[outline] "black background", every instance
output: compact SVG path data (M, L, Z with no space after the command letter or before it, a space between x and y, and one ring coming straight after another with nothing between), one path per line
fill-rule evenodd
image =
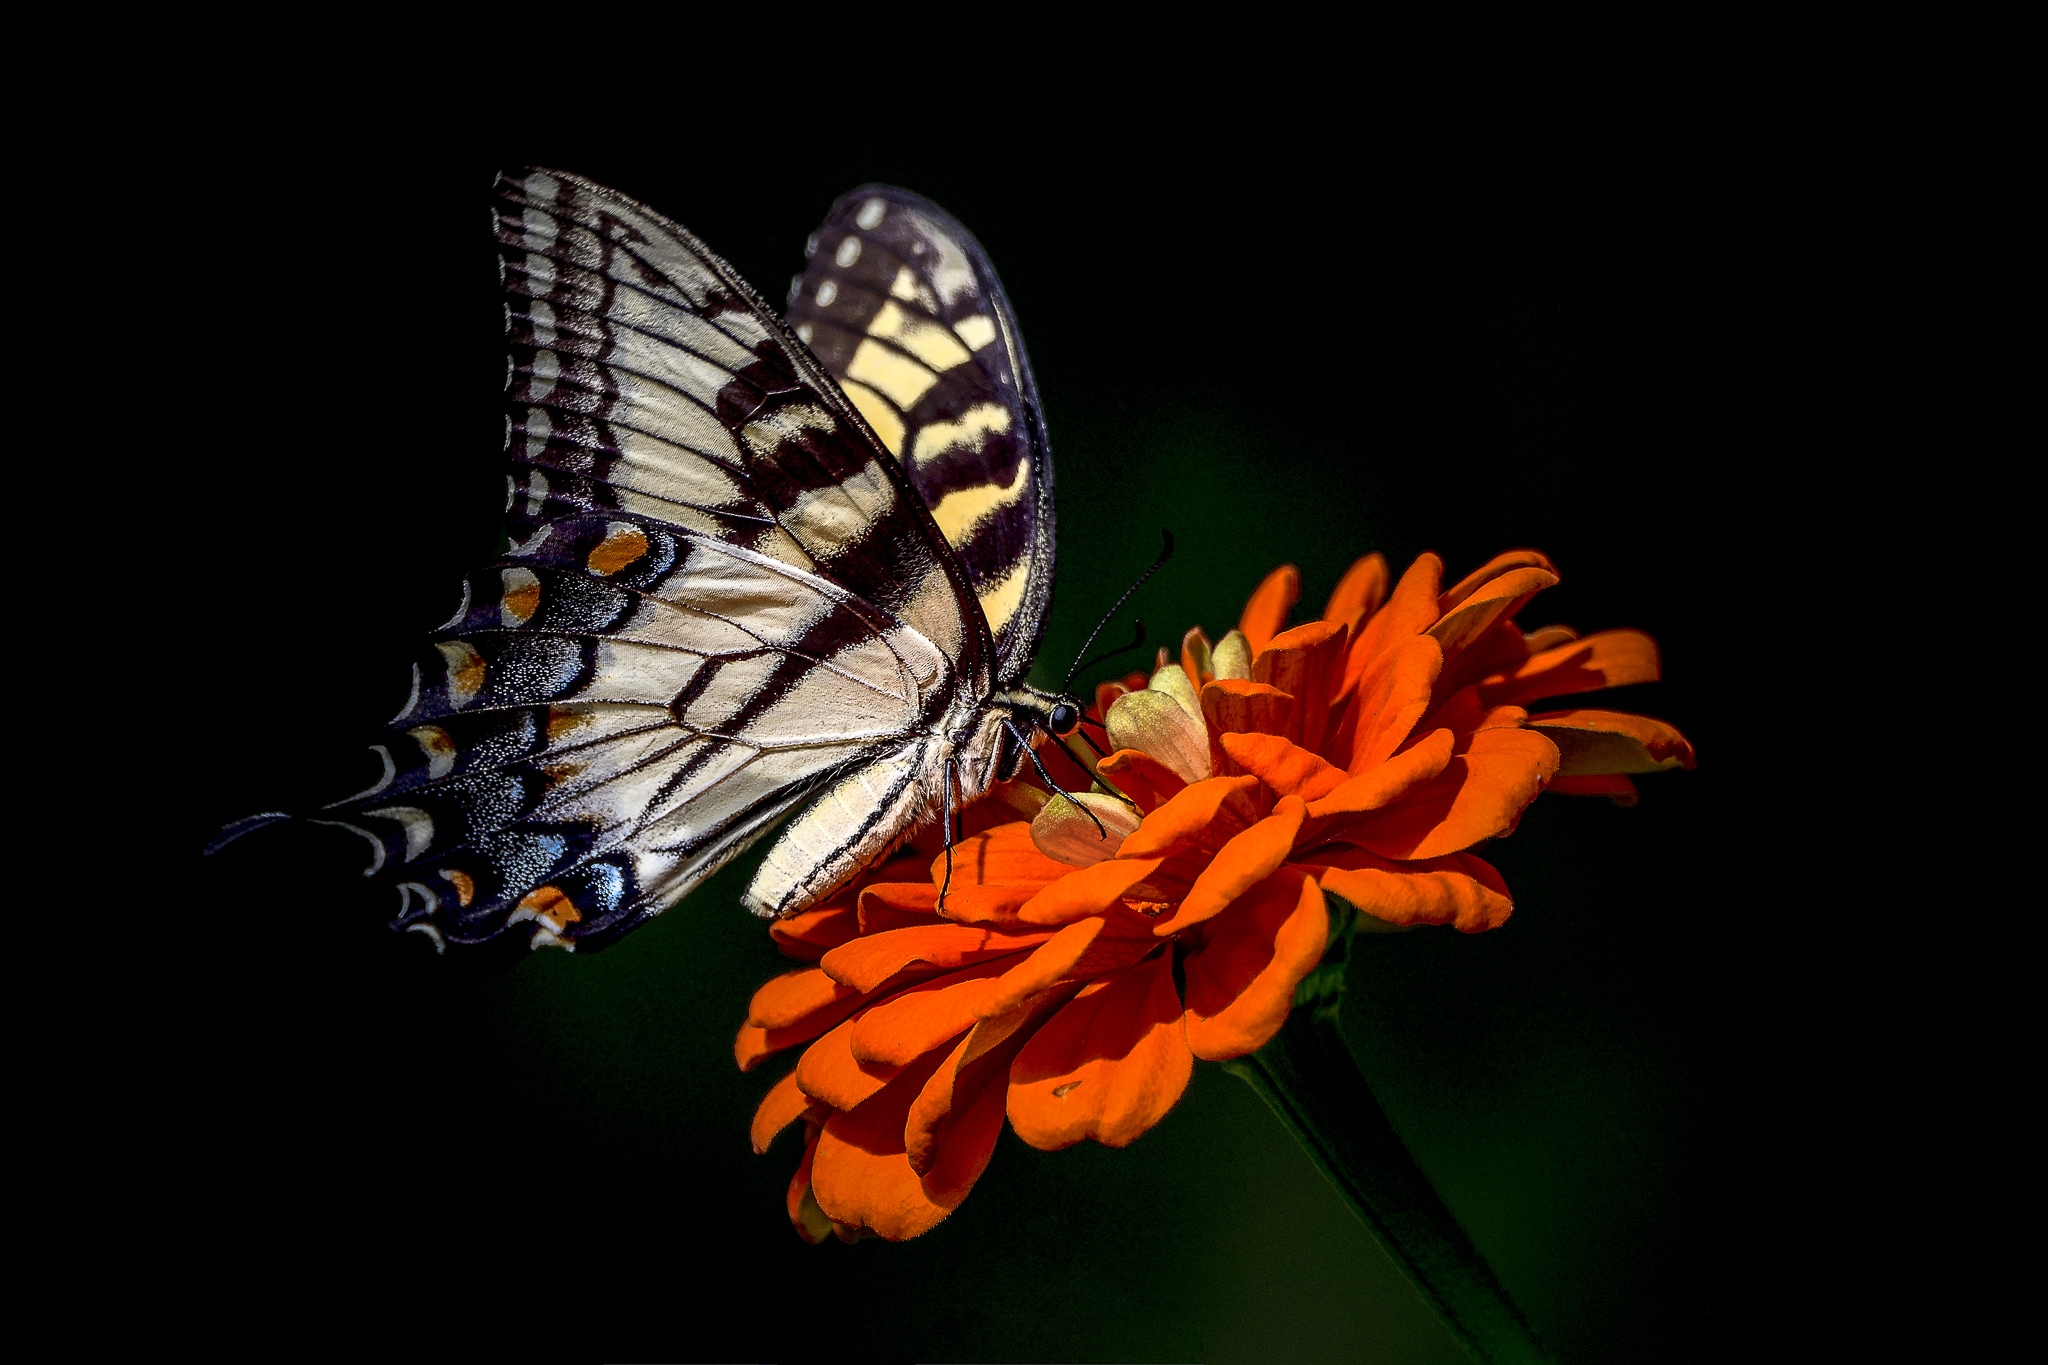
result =
M1700 1359L1912 1326L1923 1310L1844 1174L1843 1141L1813 1118L1857 1099L1869 1036L1849 1017L1870 975L1814 926L1836 913L1800 852L1833 838L1808 771L1840 737L1811 699L1827 665L1800 652L1839 572L1833 539L1855 508L1814 491L1860 438L1829 413L1858 321L1838 308L1862 255L1837 208L1865 192L1858 163L1818 124L1784 124L1732 100L1616 111L1601 98L1539 98L1467 123L1358 107L1064 107L1036 121L794 117L708 122L682 102L617 120L569 106L548 117L434 119L373 89L188 90L114 196L188 276L127 295L127 336L174 359L118 398L163 421L131 439L153 462L151 569L130 586L164 636L140 721L152 726L140 783L163 845L87 943L139 970L148 1004L100 1055L113 1166L141 1176L112 1226L132 1230L181 1315L198 1294L247 1306L210 1330L251 1343L388 1341L418 1330L565 1356L1453 1361L1456 1349L1245 1086L1207 1065L1167 1121L1129 1149L1037 1153L1008 1136L961 1212L915 1243L803 1246L780 1212L795 1142L752 1156L745 1123L780 1062L740 1077L729 1050L751 989L784 964L735 900L751 858L609 953L479 973L385 930L351 834L284 827L201 864L194 852L223 821L260 809L304 809L367 785L377 731L405 696L404 656L498 542L502 353L487 191L498 166L552 164L612 185L686 224L777 302L832 197L874 179L930 195L979 235L1009 290L1040 381L1057 463L1060 579L1041 659L1056 678L1099 612L1174 530L1181 553L1133 605L1162 637L1199 622L1219 634L1273 564L1299 564L1311 612L1357 554L1439 552L1454 578L1502 548L1539 546L1564 574L1523 620L1648 629L1663 645L1667 680L1613 701L1678 723L1700 748L1698 772L1646 778L1640 807L1546 797L1492 857L1518 896L1514 920L1481 938L1431 930L1369 941L1352 973L1346 1030L1395 1124L1562 1361Z

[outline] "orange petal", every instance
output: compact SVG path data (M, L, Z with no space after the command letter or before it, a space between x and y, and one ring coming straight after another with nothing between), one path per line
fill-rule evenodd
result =
M1296 698L1286 737L1312 751L1319 751L1329 724L1330 710L1342 681L1348 637L1343 625L1320 620L1290 629L1275 637L1255 660L1251 679L1274 687Z
M1297 795L1306 801L1313 801L1332 792L1348 779L1345 771L1286 739L1272 735L1230 733L1219 738L1225 752L1242 771L1256 777L1278 796Z
M1097 770L1138 803L1141 809L1150 813L1184 789L1188 784L1164 764L1137 749L1119 749L1100 762Z
M1206 843L1215 848L1249 825L1251 811L1246 799L1259 785L1255 777L1242 775L1209 779L1189 785L1146 818L1137 831L1126 839L1120 851L1124 858L1162 857L1192 845Z
M1090 1137L1109 1146L1125 1146L1156 1124L1183 1094L1193 1069L1172 974L1171 952L1163 952L1130 970L1087 987L1036 1031L1011 1065L1007 1101L1010 1122L1024 1142L1052 1151Z
M1116 698L1133 689L1125 686L1120 682L1108 681L1096 684L1094 695L1095 701L1094 714L1098 716L1106 715L1109 708Z
M861 924L856 907L863 890L879 882L915 882L922 876L917 856L903 853L871 868L823 903L770 924L770 934L785 954L814 962L826 951L868 930Z
M1525 549L1506 552L1496 556L1443 593L1439 599L1438 614L1448 613L1462 604L1482 586L1514 569L1532 567L1556 573L1554 564L1541 552Z
M1406 571L1383 607L1367 619L1353 638L1347 656L1345 680L1339 692L1348 691L1378 658L1404 641L1425 633L1440 617L1438 588L1443 564L1436 555L1425 553Z
M1467 933L1499 927L1512 913L1512 900L1504 881L1493 867L1475 855L1463 853L1416 861L1399 862L1383 859L1363 850L1345 850L1332 860L1342 866L1320 866L1313 869L1324 890L1343 899L1377 919L1393 925L1450 924Z
M1348 569L1333 592L1323 614L1323 619L1348 625L1371 615L1385 599L1391 581L1389 567L1383 555L1376 552L1359 559Z
M734 1047L735 1059L741 1071L749 1071L768 1055L818 1037L861 1006L864 996L831 980L823 971L814 968L783 974L766 983L755 993L748 1022L739 1030Z
M1010 1014L1072 973L1100 936L1108 921L1098 916L1071 923L1021 961L1012 966L984 991L976 1004L976 1015L984 1020Z
M1216 765L1223 757L1215 738L1226 732L1287 734L1295 708L1295 697L1269 685L1246 679L1219 679L1202 689L1202 705L1207 725L1212 771L1225 775Z
M778 948L788 956L806 961L815 961L827 951L859 935L860 927L857 912L851 903L835 903L817 907L770 923L769 930Z
M1558 750L1549 739L1528 729L1491 729L1478 731L1435 779L1404 792L1399 801L1344 826L1341 837L1382 856L1406 861L1450 854L1512 829L1523 811L1557 769Z
M1336 653L1344 653L1341 643L1343 631L1340 623L1323 620L1318 620L1293 627L1276 635L1260 653L1261 657L1272 652L1306 652L1313 655L1327 650L1333 641L1339 641Z
M757 1107L749 1132L755 1154L765 1153L775 1137L785 1128L804 1115L811 1102L797 1086L795 1073L794 1069L777 1081Z
M1126 905L1149 904L1155 912L1163 913L1163 908L1185 899L1196 879L1210 865L1214 855L1214 848L1194 845L1161 859L1158 867L1143 880L1130 888L1123 898ZM1256 819L1246 822L1247 829Z
M982 886L978 887L956 888L947 894L944 907L944 919L957 923L979 925L1014 926L1017 922L1017 910L1033 896L1038 888L1027 886Z
M1431 626L1428 633L1439 641L1448 657L1456 654L1513 611L1527 598L1559 581L1558 574L1546 568L1530 566L1510 569L1473 590Z
M847 1044L858 1062L886 1067L907 1066L926 1053L944 1047L974 1024L993 985L992 979L1004 973L1010 962L1005 959L980 964L903 990L863 1011L854 1024Z
M1639 792L1628 776L1615 774L1609 775L1566 776L1554 777L1544 790L1550 794L1593 796L1606 796L1618 806L1633 807L1639 802Z
M1117 858L1082 869L1071 869L1061 880L1042 890L1019 910L1019 920L1027 924L1064 925L1107 910L1160 866L1158 858Z
M1503 727L1518 727L1527 720L1527 713L1522 707L1510 705L1488 707L1483 703L1478 686L1467 686L1450 695L1431 712L1424 723L1432 728L1445 728L1458 735L1468 735L1481 729Z
M820 968L812 967L782 973L759 987L750 1001L747 1023L764 1028L786 1028L798 1025L837 1004L855 998L860 992L836 981Z
M936 913L939 889L923 881L877 883L864 888L860 894L858 914L862 934L875 934L894 929L939 922Z
M734 1045L734 1056L736 1064L742 1072L750 1071L762 1060L790 1043L778 1044L768 1031L752 1025L743 1024L736 1034ZM800 1038L794 1041L806 1041Z
M831 1030L805 1050L796 1067L797 1084L805 1094L838 1110L849 1111L882 1089L902 1069L898 1066L862 1062L852 1051L852 1034L858 1020L858 1015Z
M1488 704L1526 704L1548 697L1658 680L1662 674L1656 645L1649 635L1633 630L1614 630L1601 632L1537 652L1508 673L1487 679L1481 686L1482 699Z
M1294 565L1283 565L1270 573L1254 591L1247 603L1238 626L1251 646L1255 658L1284 627L1287 616L1300 597L1300 574Z
M1693 747L1672 725L1644 716L1589 708L1540 714L1529 717L1528 726L1555 741L1562 756L1558 774L1569 777L1651 772L1680 767L1690 770L1696 765Z
M945 1057L937 1052L916 1066L909 1068L851 1112L834 1113L824 1126L813 1165L812 1188L821 1210L836 1222L859 1228L898 1242L928 1230L946 1217L959 1203L934 1201L910 1165L905 1151L905 1130L910 1107Z
M1257 1051L1279 1031L1292 1007L1296 987L1319 964L1328 942L1329 919L1321 891L1314 879L1295 867L1282 867L1206 928L1201 945L1185 961L1187 1038L1193 1054L1205 1060L1227 1060Z
M1181 661L1183 669L1191 686L1196 692L1215 676L1212 663L1212 646L1206 635L1200 627L1194 627L1186 633L1182 642Z
M1135 965L1157 948L1157 940L1153 934L1153 919L1126 906L1113 907L1104 917L1105 928L1067 970L1063 979L1064 983L1079 983L1091 979L1120 973Z
M1240 896L1272 874L1289 856L1305 819L1306 807L1300 797L1289 795L1277 802L1272 814L1224 845L1200 876L1173 916L1156 926L1154 932L1163 937L1217 916Z
M830 951L821 961L821 967L836 980L861 991L874 990L905 968L948 969L1019 952L1048 939L1051 931L1010 932L970 925L938 924L898 929L864 937Z
M904 1132L907 1161L924 1181L927 1194L940 1199L964 1194L985 1167L1003 1123L1009 1067L1039 1020L1072 996L1070 992L982 1023L961 1040L924 1086L908 1112Z
M1313 819L1353 816L1377 810L1395 801L1417 785L1436 779L1451 762L1455 742L1451 732L1440 728L1386 762L1344 782L1331 793L1309 805L1309 815Z
M811 1190L811 1176L822 1123L807 1124L806 1144L802 1157L788 1187L787 1210L792 1224L800 1236L813 1246L818 1245L834 1230L830 1219L819 1208Z
M1429 636L1415 636L1388 649L1359 678L1348 709L1356 716L1346 766L1353 775L1365 773L1382 763L1404 743L1427 710L1443 663L1441 647Z
M1006 1053L975 1067L966 1083L956 1082L951 1094L952 1108L943 1132L927 1140L933 1152L930 1165L919 1174L927 1198L936 1208L957 1208L989 1163L1004 1125L1007 1094L1006 1073L1012 1057ZM906 1140L912 1135L906 1124Z
M1445 666L1438 680L1436 691L1440 698L1487 677L1515 669L1530 656L1527 639L1516 622L1505 616L1497 620L1455 652L1447 650Z
M948 898L970 887L993 886L1039 888L1067 873L1067 866L1045 856L1034 842L1029 821L1014 821L1000 824L959 842L952 850L952 888ZM946 860L943 853L932 859L928 870L934 890L945 882Z

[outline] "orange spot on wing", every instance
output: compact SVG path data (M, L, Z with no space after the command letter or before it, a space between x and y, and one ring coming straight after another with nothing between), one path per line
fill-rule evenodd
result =
M556 741L589 724L591 719L587 713L556 707L550 709L547 725L547 738L551 741Z
M646 554L649 547L645 534L637 527L622 523L614 523L609 527L606 539L589 553L586 562L591 571L604 576L615 574Z
M457 640L438 643L435 647L442 657L447 667L448 697L451 706L459 708L473 700L483 685L486 670L485 661L475 649L465 642Z
M558 933L568 924L580 921L580 913L568 896L555 886L548 885L537 888L522 898L515 912L522 911L530 912L533 917L547 924Z
M503 598L503 613L513 624L523 624L531 619L537 609L540 598L540 588L537 582L519 588L505 594Z
M466 872L455 869L442 869L440 875L454 886L460 906L465 907L471 904L475 894L475 882Z
M457 755L456 746L446 730L437 726L420 726L406 731L430 759L444 759L452 762Z

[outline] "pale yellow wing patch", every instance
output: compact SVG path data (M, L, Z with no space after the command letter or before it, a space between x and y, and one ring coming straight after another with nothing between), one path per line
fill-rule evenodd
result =
M851 379L841 381L843 390L882 441L892 456L901 459L906 430L906 425L901 415L872 389Z
M961 544L973 526L983 518L1016 502L1023 497L1029 484L1031 461L1027 458L1019 461L1012 481L1007 487L997 484L985 484L949 493L932 509L934 519L950 544Z
M914 316L891 301L884 304L868 327L869 335L892 341L913 355L937 373L969 361L970 352L948 327L937 321Z
M1000 632L1013 618L1021 605L1029 577L1030 561L1022 560L1002 579L978 594L978 601L988 622L991 632Z
M938 380L938 375L906 354L872 340L864 340L857 349L847 370L847 377L874 389L901 410L910 410Z
M1012 426L1011 414L1004 406L994 403L982 403L969 408L957 422L934 421L920 429L913 444L912 457L919 464L929 463L956 448L971 451L977 449L985 436L1006 434Z

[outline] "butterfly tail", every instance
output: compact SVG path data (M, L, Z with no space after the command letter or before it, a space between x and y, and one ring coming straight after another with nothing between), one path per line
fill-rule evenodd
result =
M256 830L292 819L289 814L277 812L263 812L229 822L220 829L201 851L201 856L211 856L246 835Z

